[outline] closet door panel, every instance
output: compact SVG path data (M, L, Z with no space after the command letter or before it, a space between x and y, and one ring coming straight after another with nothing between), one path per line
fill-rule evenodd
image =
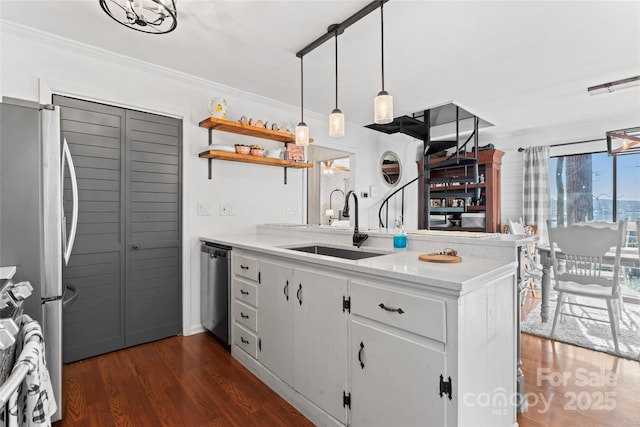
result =
M126 179L128 212L126 221L128 273L126 291L127 306L126 315L126 347L178 334L181 330L181 255L180 250L181 228L180 170L181 158L181 124L179 120L141 112L127 111L127 168Z
M67 363L119 349L124 346L124 279L125 275L124 242L125 190L121 177L124 172L124 159L125 114L123 109L80 100L58 96L54 96L54 104L61 105L61 133L68 143L75 165L79 191L79 205L77 234L69 264L63 268L63 281L65 285L75 286L78 291L78 298L63 311L63 361ZM68 230L71 219L72 202L70 178L65 170L64 189L64 207Z

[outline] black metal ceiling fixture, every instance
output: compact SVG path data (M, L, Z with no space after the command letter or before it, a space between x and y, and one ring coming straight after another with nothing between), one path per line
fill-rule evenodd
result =
M338 59L337 52L337 37L343 33L345 29L349 27L380 7L381 11L381 22L383 22L382 13L382 5L390 0L376 0L371 2L367 5L341 23L329 26L327 32L297 52L296 56L302 60L304 56L330 39L335 37L336 73L336 105L329 118L329 132L330 136L344 136L344 116L338 107L338 76L337 63ZM376 110L376 122L378 122L378 104L380 100L388 101L392 97L386 92L384 92L384 67L383 69L383 89L378 95L375 100ZM308 129L302 120L301 123L307 131L308 136ZM384 121L380 123L386 123L389 121ZM388 103L383 104L388 107ZM296 144L298 144L297 140L296 136ZM391 116L393 114L391 109Z
M341 110L338 107L338 33L336 30L335 35L335 108L331 112L329 119L329 135L333 137L340 137L345 135L345 117ZM339 25L335 24L329 27L329 31L336 28Z
M309 129L304 120L304 109L303 105L304 101L304 77L303 58L301 55L300 59L301 73L301 119L295 129L295 145L304 146L309 145Z
M374 120L376 124L385 124L393 122L393 97L384 89L384 27L383 4L380 4L381 32L381 72L382 90L377 95L374 100Z
M162 34L171 32L177 27L177 17L176 0L99 0L100 5L105 12L113 19L122 25L137 31L153 34Z

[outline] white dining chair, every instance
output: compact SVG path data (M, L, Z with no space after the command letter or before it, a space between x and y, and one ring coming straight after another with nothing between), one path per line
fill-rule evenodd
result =
M507 222L509 227L509 231L511 234L518 235L525 235L525 225L521 217L518 221L514 221L509 218L508 217Z
M569 304L605 310L605 308L585 304L576 300L568 302L566 298L570 295L584 298L605 300L607 312L616 353L619 353L618 336L619 322L622 304L619 282L620 278L620 258L625 239L627 224L626 219L606 227L586 223L564 227L551 228L551 221L547 220L551 249L551 256L555 282L554 289L558 292L557 303L550 338L554 338L557 322L561 315L577 317L584 317L562 311L564 304ZM567 261L562 272L558 267L558 256ZM594 321L607 321L588 317Z

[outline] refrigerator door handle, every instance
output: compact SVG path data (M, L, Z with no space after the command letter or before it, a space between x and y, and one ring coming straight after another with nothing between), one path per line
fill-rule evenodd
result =
M66 284L65 287L65 291L63 295L62 302L63 309L65 309L74 302L77 298L79 294L77 289L74 285ZM68 290L73 293L72 294L68 299L66 298L67 290Z
M63 144L63 167L67 161L71 181L73 206L72 209L72 218L71 227L67 241L65 238L64 249L64 257L65 265L68 265L69 259L72 251L77 229L78 213L78 187L74 164L70 152L66 139L65 137ZM66 230L66 222L62 224ZM64 168L62 172L64 174Z

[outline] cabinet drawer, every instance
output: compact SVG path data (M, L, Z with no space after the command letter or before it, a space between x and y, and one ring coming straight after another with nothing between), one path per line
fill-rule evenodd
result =
M412 332L441 342L446 343L446 330L445 303L441 301L382 288L376 286L350 283L351 313L381 322L397 328Z
M257 258L241 255L235 255L234 258L233 267L235 275L245 277L256 282L258 278L257 263Z
M249 331L237 323L234 323L234 343L237 347L242 349L254 358L257 358L257 338L255 334Z
M241 301L253 306L257 306L257 286L253 284L240 280L234 280L234 299Z
M234 320L239 323L247 327L253 331L257 331L257 313L255 309L247 305L237 301L234 301Z

